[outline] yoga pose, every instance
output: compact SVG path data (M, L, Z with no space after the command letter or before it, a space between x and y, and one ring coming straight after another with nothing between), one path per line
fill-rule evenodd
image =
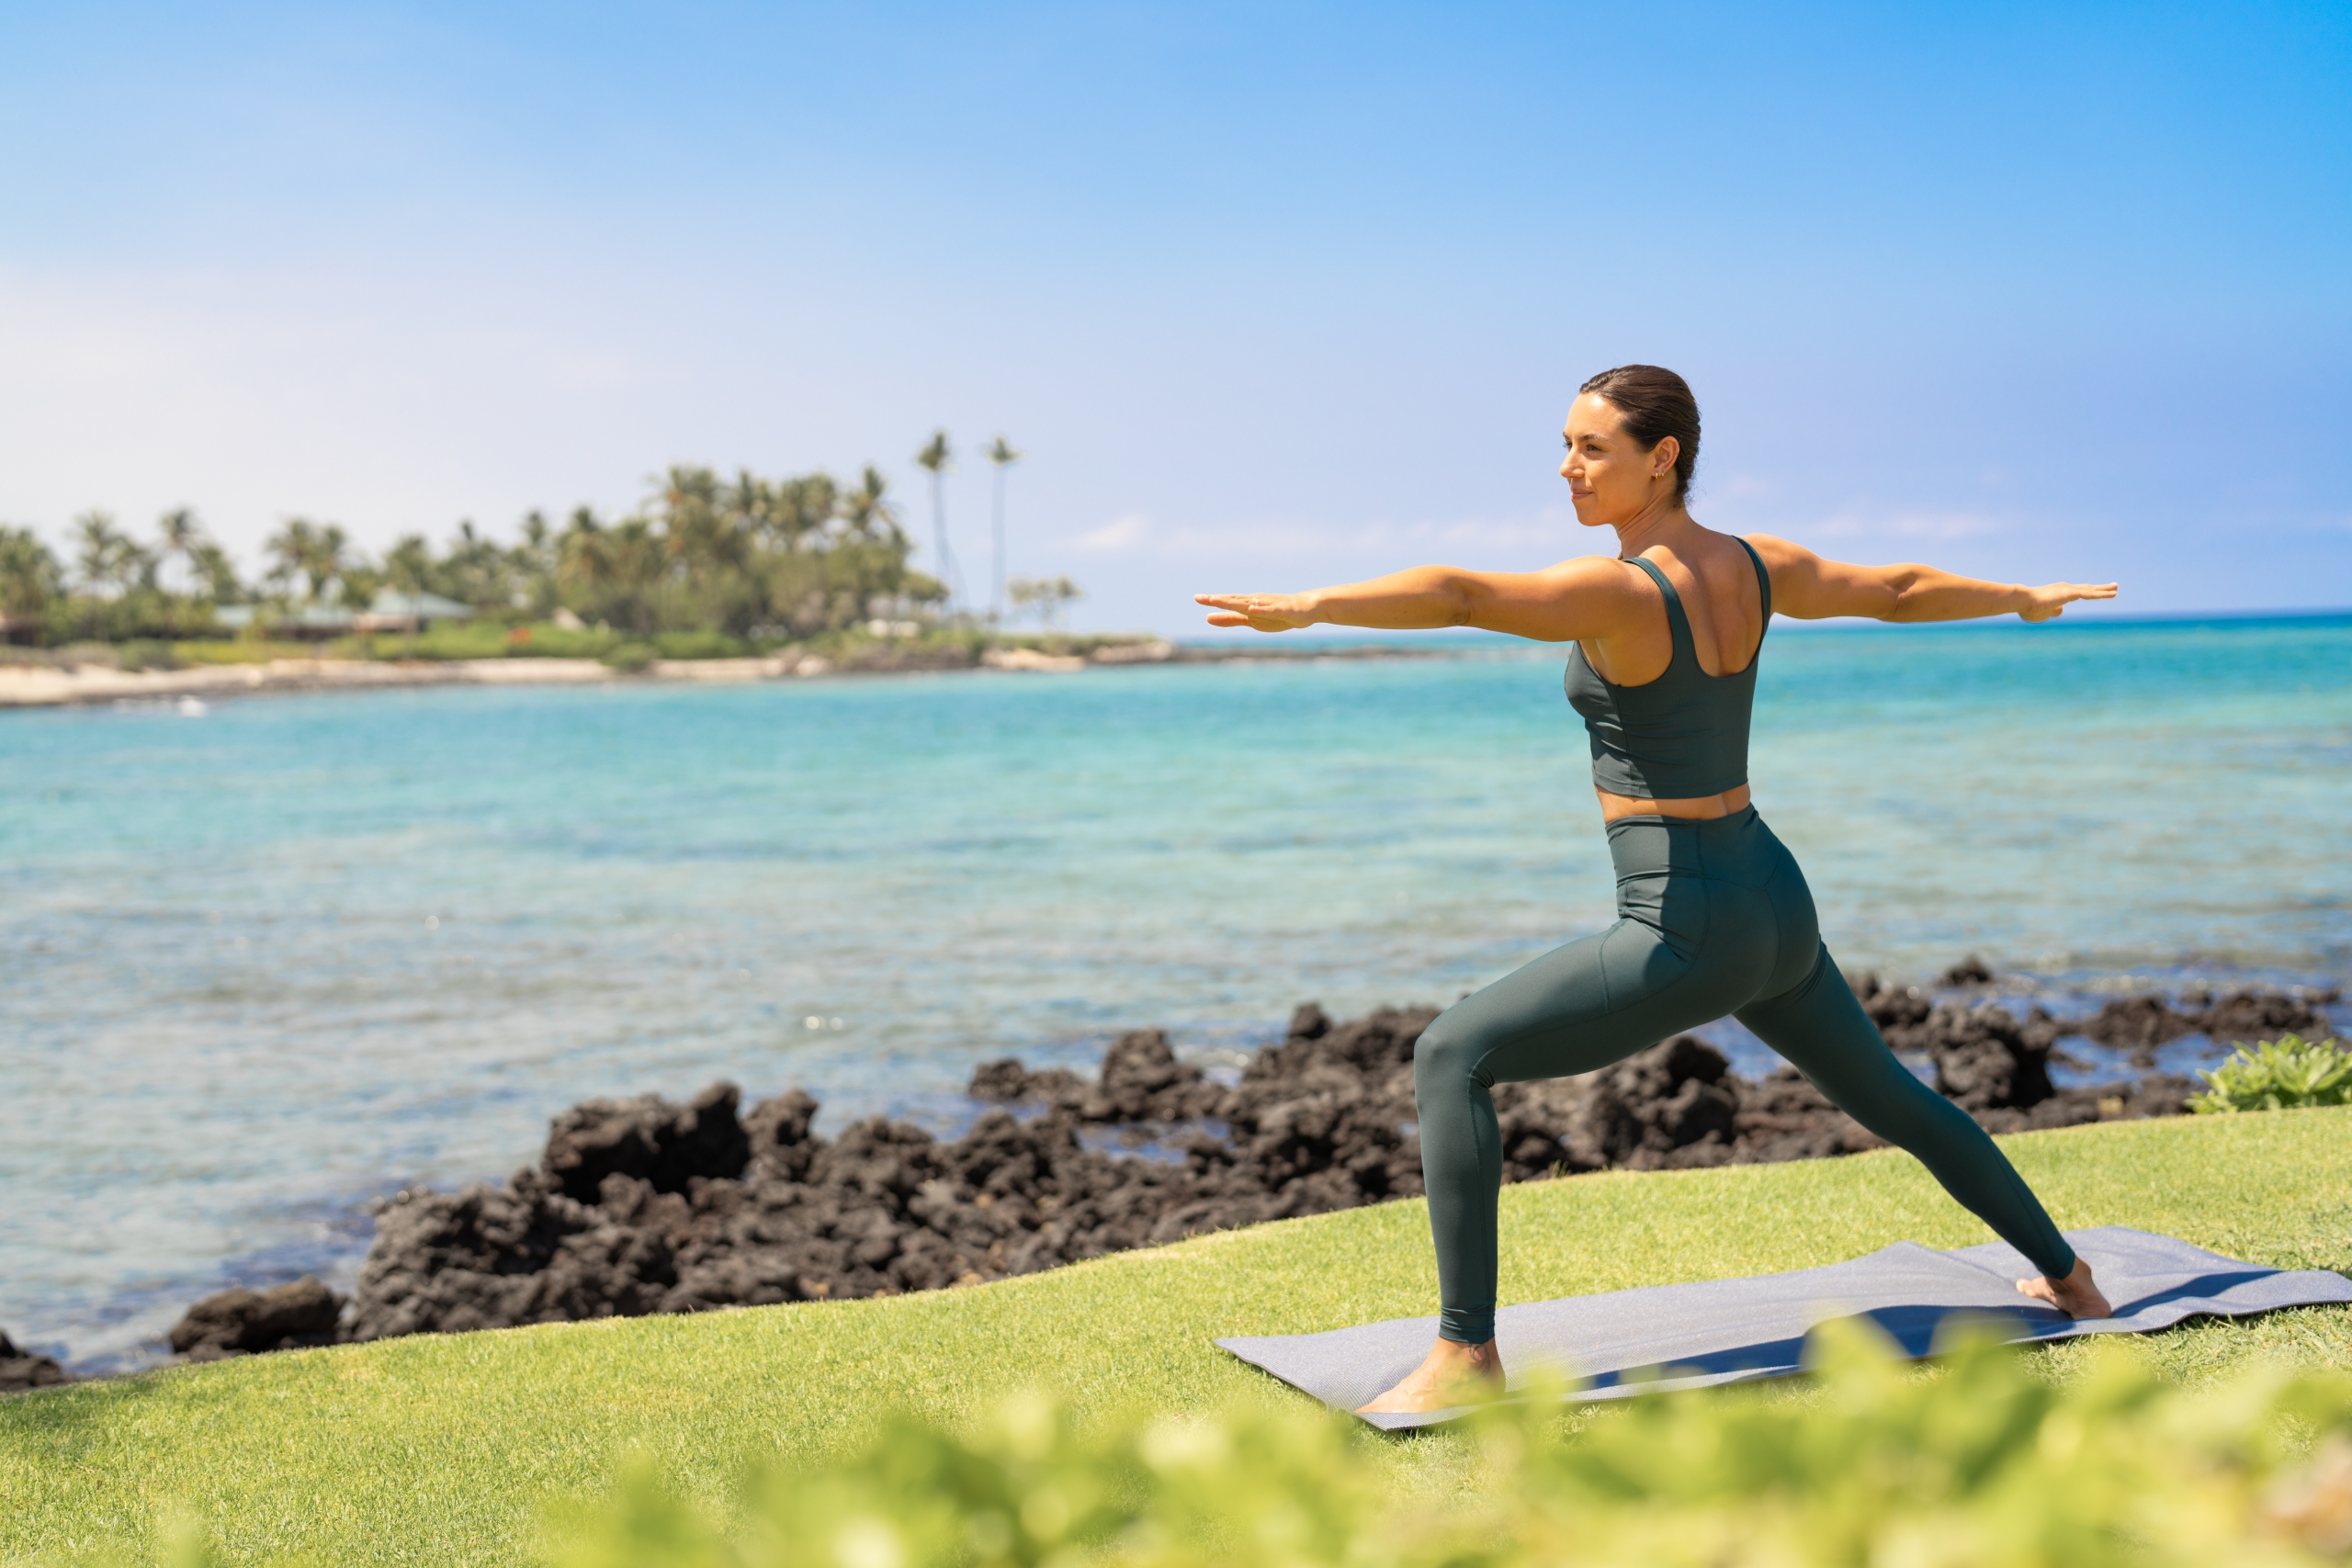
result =
M1491 1086L1594 1071L1676 1032L1733 1015L1867 1129L1920 1158L1944 1187L2042 1271L2017 1287L2077 1318L2108 1316L2111 1309L2034 1195L1988 1135L1963 1111L1914 1077L1890 1052L1828 955L1801 870L1750 804L1747 754L1757 664L1770 615L1939 622L2014 613L2032 623L2057 617L2068 603L2114 597L2115 584L2003 585L1916 565L1865 567L1827 560L1781 538L1716 534L1693 521L1686 503L1701 436L1697 405L1681 377L1657 367L1626 366L1591 378L1570 408L1562 468L1580 525L1615 530L1616 554L1577 558L1533 573L1489 573L1431 566L1301 594L1198 594L1211 624L1275 632L1324 624L1396 629L1471 626L1545 642L1574 642L1565 690L1589 733L1593 772L1617 878L1619 919L1606 930L1551 952L1461 1001L1425 1029L1415 1048L1416 1098L1442 1303L1437 1343L1419 1369L1363 1409L1369 1413L1427 1410L1460 1402L1463 1385L1502 1379L1494 1339L1501 1151Z

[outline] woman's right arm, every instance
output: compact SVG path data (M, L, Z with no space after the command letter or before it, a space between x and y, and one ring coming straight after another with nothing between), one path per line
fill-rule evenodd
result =
M2052 583L2035 587L1971 579L1919 563L1866 566L1827 559L1789 541L1761 535L1748 536L1771 574L1775 613L1801 619L1857 616L1904 623L1962 620L2014 613L2030 623L2055 618L2068 603L2115 598L2117 584Z
M1468 626L1551 643L1618 636L1639 614L1644 601L1621 564L1598 556L1578 558L1531 574L1479 572L1442 566L1416 567L1374 579L1291 594L1198 594L1196 602L1214 610L1208 624L1277 632L1319 624L1384 629L1424 629Z

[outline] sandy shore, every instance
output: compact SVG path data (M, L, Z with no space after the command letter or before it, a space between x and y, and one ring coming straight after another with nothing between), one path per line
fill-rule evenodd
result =
M70 669L0 666L0 708L63 705L125 701L204 699L261 693L459 685L578 684L648 681L728 682L798 678L857 672L814 656L660 660L642 672L625 675L594 660L542 658L399 662L339 660L276 660L261 663L130 672L92 666ZM1012 671L1059 671L1083 670L1089 661L1016 649L983 657L986 667Z
M981 671L1035 673L1071 673L1096 667L1261 660L1311 660L1442 656L1453 650L1368 646L1341 649L1206 648L1148 641L1103 645L1082 656L1049 654L1034 649L990 649L978 655L884 646L846 662L793 651L778 656L658 661L642 672L622 673L594 660L546 658L397 661L283 659L251 664L195 666L173 671L127 671L94 665L69 668L0 664L0 709L144 701L184 702L265 693L463 685L580 684L630 682L729 682L869 674Z
M430 662L379 662L355 660L273 660L266 663L191 667L174 671L126 671L87 665L71 669L0 666L0 707L48 706L126 701L195 699L268 692L465 684L573 684L618 679L615 671L592 660L532 659ZM707 660L711 663L765 666L776 660ZM661 672L695 668L690 662L656 666ZM764 670L718 678L752 679Z

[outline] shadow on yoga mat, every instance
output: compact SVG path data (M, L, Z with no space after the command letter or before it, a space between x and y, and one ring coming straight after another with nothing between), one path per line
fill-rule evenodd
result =
M1588 1401L1796 1373L1808 1330L1826 1320L1867 1316L1910 1358L1928 1356L1947 1319L1987 1325L2008 1343L2048 1340L2100 1333L2145 1333L2199 1315L2245 1316L2289 1306L2352 1303L2352 1280L2324 1270L2283 1271L2247 1264L2164 1236L2120 1226L2066 1233L2116 1309L2110 1319L2078 1322L2016 1292L2013 1281L2035 1271L2013 1247L1997 1242L1942 1253L1905 1242L1847 1262L1782 1274L1645 1288L1503 1308L1498 1314L1498 1342L1513 1390L1539 1366L1584 1380L1567 1397ZM1311 1335L1218 1339L1217 1346L1340 1410L1352 1410L1394 1384L1422 1360L1436 1332L1434 1316L1395 1320ZM1391 1431L1438 1424L1468 1413L1458 1409L1361 1417Z

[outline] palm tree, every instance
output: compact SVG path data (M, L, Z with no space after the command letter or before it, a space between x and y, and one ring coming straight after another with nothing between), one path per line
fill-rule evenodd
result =
M326 525L320 532L314 555L305 567L305 571L311 581L312 597L319 597L331 583L339 588L350 554L347 535L339 525Z
M160 554L166 558L177 557L186 563L191 585L200 582L201 573L198 565L198 554L208 541L193 510L184 506L164 512L158 520L157 530L161 547Z
M886 499L888 480L877 468L868 464L863 471L861 487L842 499L839 513L854 536L891 544L902 537L899 525L899 513L896 504Z
M289 593L291 581L300 574L301 561L311 551L313 527L307 520L297 517L288 519L278 531L264 540L263 550L269 562L264 580L282 593Z
M1023 454L1011 446L1005 436L1000 434L987 449L987 455L993 466L994 493L993 533L994 554L990 613L992 620L1002 613L1005 586L1004 564L1005 558L1004 511L1005 471L1012 464L1020 460Z
M208 595L215 604L234 604L243 597L244 589L238 578L233 562L223 547L209 539L198 542L190 557L189 565L194 575L203 585Z
M322 598L328 586L337 583L350 559L349 539L344 529L334 525L319 525L299 516L288 517L279 531L265 541L264 548L273 560L266 580L286 589L298 575L306 580L306 598L314 602Z
M616 579L616 569L605 530L590 507L583 505L574 510L558 547L558 579L560 585L578 590L593 614L599 613Z
M111 514L93 509L74 518L74 566L78 584L86 592L96 592L111 578L117 537Z
M13 638L18 628L38 628L51 601L63 596L63 582L58 563L44 543L30 531L0 525L0 639Z
M1011 597L1016 611L1030 611L1036 614L1042 626L1050 629L1057 624L1063 608L1069 604L1084 596L1082 591L1066 576L1050 579L1014 578L1009 584Z
M952 466L952 453L945 431L940 430L916 456L915 460L931 474L933 505L935 542L940 580L949 590L951 600L959 596L959 586L944 528L943 476Z
M413 652L420 626L422 599L433 581L433 564L429 544L421 534L412 533L399 538L384 558L384 575L392 589L408 597L411 612L407 619L408 649Z
M766 507L763 526L789 552L799 550L811 536L820 539L827 525L843 512L843 499L834 479L822 471L763 488ZM867 499L869 519L872 506L879 503L878 478L869 469L871 494Z
M751 540L731 496L711 468L687 465L673 465L663 480L659 501L664 536L671 555L688 577L705 581L741 570Z
M265 540L263 549L271 560L266 580L278 587L282 592L290 593L294 580L302 575L306 566L316 558L318 538L316 526L305 518L288 517L278 531Z
M76 543L75 563L82 588L91 592L127 592L135 586L153 587L157 564L155 557L115 527L112 514L94 509L74 519Z

